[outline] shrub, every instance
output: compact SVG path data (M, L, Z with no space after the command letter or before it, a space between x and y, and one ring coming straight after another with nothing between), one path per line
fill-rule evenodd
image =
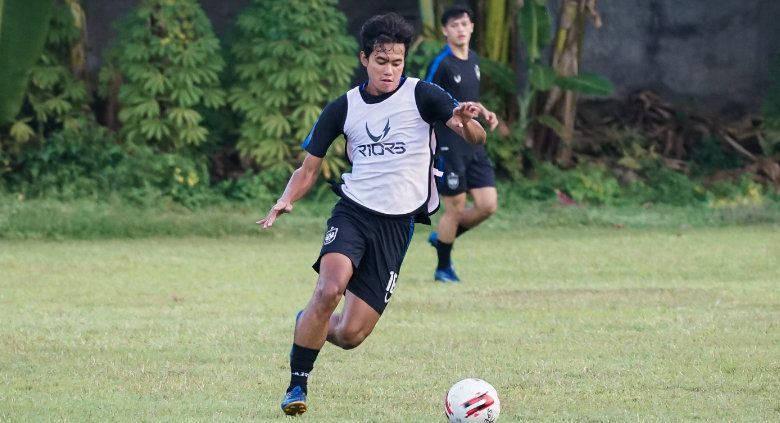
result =
M192 159L185 155L157 152L151 146L122 144L116 142L115 136L104 128L91 124L88 129L79 132L64 130L53 134L47 142L40 146L27 145L19 156L19 169L7 177L6 190L16 192L27 198L52 198L62 200L74 200L80 198L107 200L114 197L122 198L136 204L150 205L167 198L191 208L216 202L219 198L218 191L209 187L209 175L205 161Z
M707 198L709 207L717 208L762 206L765 201L764 189L761 185L753 181L749 175L743 174L740 178L734 181L720 181L707 187Z
M435 39L421 39L412 46L405 62L405 66L404 71L406 75L424 80L427 75L428 68L433 60L443 47L443 43Z
M660 203L674 205L686 205L700 203L706 199L704 188L686 175L668 168L661 161L644 161L642 165L641 173L645 181L638 181L629 185L626 190L629 198L633 198L642 203Z
M158 151L171 152L185 151L205 142L209 131L202 123L202 108L217 108L225 104L224 93L220 85L218 75L224 65L219 49L219 43L206 16L195 0L180 0L175 2L164 0L145 0L119 25L120 41L116 51L116 69L122 74L122 83L119 94L119 101L122 107L119 118L123 126L121 132L122 138L129 143L153 145Z
M740 156L725 149L721 141L716 138L705 138L691 153L692 170L695 175L708 175L720 170L736 169L744 165Z
M223 181L218 185L222 194L229 200L245 202L258 201L269 203L273 202L282 190L289 177L289 173L285 170L281 171L275 171L271 170L257 174L249 173L245 174L239 178Z
M246 12L240 15L237 22L236 41L231 50L235 61L236 86L232 90L229 99L233 108L243 116L237 147L243 156L251 158L262 169L291 168L301 160L301 143L309 133L326 101L334 99L349 86L356 63L357 42L346 34L346 17L337 9L335 0L291 0L285 1L255 0ZM331 177L344 167L343 145L338 144L335 151L327 156L322 169L326 177Z
M52 134L46 142L40 145L26 145L18 155L17 170L8 177L10 187L26 197L41 197L48 196L54 198L68 200L81 197L95 197L119 187L116 178L117 167L126 159L125 153L112 139L106 130L91 123L89 130L77 131L65 130Z
M501 177L514 181L521 178L524 168L523 164L524 144L524 132L518 129L517 123L511 128L508 136L502 136L498 130L494 131L487 131L487 141L485 145L490 157L494 163L497 176Z
M518 193L524 198L531 200L539 200L544 201L556 198L556 189L566 193L578 202L598 205L611 203L616 200L621 192L620 186L617 180L605 166L594 163L584 163L569 171L565 171L548 162L544 162L535 166L535 176L531 179L517 179L512 190Z

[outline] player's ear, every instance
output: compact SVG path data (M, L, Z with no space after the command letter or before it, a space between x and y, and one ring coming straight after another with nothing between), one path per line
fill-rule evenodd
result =
M359 56L361 63L364 67L367 67L368 65L368 59L365 54L365 52L361 50L359 54Z

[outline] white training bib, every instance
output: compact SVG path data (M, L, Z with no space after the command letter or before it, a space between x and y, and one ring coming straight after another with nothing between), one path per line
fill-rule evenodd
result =
M385 215L405 215L415 212L427 203L427 212L434 212L439 205L433 178L432 158L435 147L431 126L422 119L415 100L415 88L419 80L415 78L407 78L401 87L387 99L375 104L368 104L362 98L358 86L347 92L348 107L344 128L347 142L346 147L348 157L352 164L352 171L342 176L343 181L342 192L349 199L364 207Z

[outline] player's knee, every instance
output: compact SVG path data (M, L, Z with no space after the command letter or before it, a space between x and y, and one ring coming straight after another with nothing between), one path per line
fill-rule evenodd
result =
M340 301L343 294L336 284L319 283L315 289L314 298L314 304L316 308L322 311L334 311Z
M475 203L473 209L477 219L480 221L484 220L496 213L498 207L496 201L480 201Z
M496 213L498 207L497 202L489 202L489 203L482 205L481 209L480 209L482 214L484 218L487 218L491 216Z
M463 203L457 203L449 204L445 209L445 213L451 217L456 219L460 219L463 215L465 211L465 202Z
M353 349L360 345L364 341L368 335L366 332L359 330L344 330L340 335L340 339L339 346L344 349L347 350Z

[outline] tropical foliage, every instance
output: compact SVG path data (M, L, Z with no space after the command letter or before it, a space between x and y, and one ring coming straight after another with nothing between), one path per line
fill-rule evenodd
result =
M43 8L20 8L17 0L0 0L0 108L11 116L0 127L0 194L3 198L114 199L149 205L173 201L192 208L219 201L272 201L302 157L301 141L307 136L325 103L345 91L357 66L355 41L346 34L346 19L333 0L254 1L240 17L228 39L230 48L222 50L205 15L195 0L141 0L119 27L120 37L100 73L99 100L95 100L86 77L86 20L79 0L54 0L50 14ZM724 125L668 103L651 92L635 92L624 101L608 101L620 114L597 116L601 126L591 124L588 112L575 116L578 94L607 95L613 87L602 77L580 73L576 65L587 15L598 21L594 0L579 0L586 7L574 10L570 1L562 1L555 24L544 0L486 0L469 2L476 7L477 32L474 39L481 55L482 101L503 119L501 130L490 133L487 147L495 163L501 186L523 201L568 197L576 204L640 203L705 204L718 209L759 206L779 189L780 101L777 64L772 68L761 119L746 119L737 125ZM414 44L407 61L407 75L424 77L427 65L443 45L436 18L452 0L419 2L428 30ZM325 162L324 175L331 179L344 167L343 144L336 143ZM491 8L502 1L505 13L500 26ZM44 50L35 50L36 36L46 37ZM12 90L21 85L21 98L14 107ZM517 43L521 42L527 55L515 58ZM315 189L314 196L328 192L324 184Z
M48 29L44 48L34 65L30 67L26 75L27 86L23 98L22 109L9 125L3 126L0 132L0 174L10 171L19 165L17 161L25 148L32 148L48 142L48 137L62 130L79 132L89 125L92 119L88 104L88 92L84 82L76 78L71 70L75 64L71 55L72 48L80 43L82 35L79 16L81 10L76 2L59 0L54 2L54 9L47 24ZM33 146L26 145L33 142Z
M237 82L231 91L229 99L233 109L243 116L238 147L242 155L249 157L262 169L291 168L300 162L301 145L315 123L326 101L334 99L348 87L357 62L357 45L353 38L346 34L346 17L337 9L335 0L291 0L282 2L270 0L255 0L246 12L239 17L237 23L237 40L231 49L235 62L234 71ZM334 175L346 164L337 152L327 157L322 170L327 178Z
M584 12L577 6L577 2L566 1L561 4L555 41L550 66L541 63L542 52L550 41L552 22L545 0L529 0L524 3L518 14L518 23L521 37L527 50L527 63L529 83L525 93L521 98L521 112L522 126L536 131L530 134L529 143L540 158L556 161L564 165L571 164L571 145L574 129L574 118L576 114L577 93L598 96L609 96L614 90L610 81L599 75L580 73L578 68L579 54L584 34ZM535 104L537 94L541 92L547 93L541 106ZM541 124L531 129L532 119ZM586 2L595 9L595 1ZM555 137L549 137L550 129Z
M118 116L122 126L121 136L128 143L153 145L158 150L168 152L183 151L206 142L209 132L203 124L202 108L215 109L225 104L225 94L220 84L219 74L224 66L219 43L205 14L196 0L144 0L120 26L120 41L117 49L116 68L121 75L122 83L119 94L119 100L122 109Z
M0 125L4 124L14 118L21 104L28 78L29 67L39 59L39 55L46 39L52 5L52 0L2 0L0 4Z

